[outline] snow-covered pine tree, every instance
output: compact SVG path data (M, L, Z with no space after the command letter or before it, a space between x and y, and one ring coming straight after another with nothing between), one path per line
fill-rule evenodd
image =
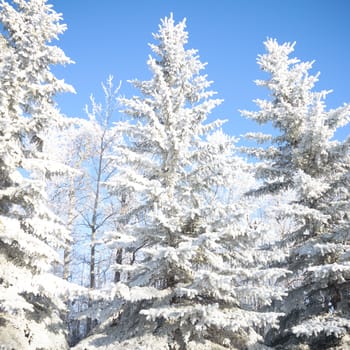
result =
M258 195L280 193L287 190L292 193L293 199L280 208L279 216L292 218L294 228L283 237L284 246L288 251L288 267L293 273L289 280L290 290L282 308L286 315L282 322L281 332L273 341L286 349L290 343L307 343L319 349L324 349L339 342L350 329L349 314L349 283L350 279L348 218L349 212L349 139L342 141L336 140L336 131L349 123L350 105L345 105L336 109L327 110L324 101L328 91L314 92L313 88L318 79L318 75L310 75L309 71L312 67L313 62L303 62L288 56L294 51L294 44L286 43L280 45L276 40L270 39L265 42L267 53L259 56L258 63L261 69L270 75L268 79L257 81L257 85L267 87L270 92L271 100L255 100L259 110L255 112L244 111L242 114L260 124L270 123L276 130L276 134L250 133L248 137L267 147L245 148L246 152L261 161L257 164L256 175L261 181L261 186L254 193Z
M51 65L71 63L60 48L51 44L67 27L61 23L61 15L57 13L43 0L15 0L0 2L1 41L0 64L0 251L0 344L7 348L26 349L30 348L63 349L67 347L66 336L60 314L60 308L63 304L58 296L58 292L63 290L62 283L51 274L51 264L58 259L56 248L64 244L66 233L56 216L48 209L45 191L45 177L62 169L48 160L48 155L43 152L43 142L48 126L60 123L62 118L53 100L57 92L74 91L71 87L55 77L51 71Z
M254 262L254 256L247 246L255 228L248 229L244 215L248 205L233 198L234 189L237 197L240 191L248 190L245 180L249 179L246 162L234 155L234 141L220 130L223 121L206 122L209 114L221 101L213 98L215 92L208 90L211 84L200 72L205 66L199 59L195 50L184 49L188 39L184 20L176 25L172 16L161 21L158 33L153 36L159 43L150 45L157 58L149 57L148 65L153 75L149 81L132 81L141 92L141 96L120 100L131 120L119 123L115 126L125 137L125 142L115 148L115 160L118 165L118 174L107 183L111 190L118 195L123 194L131 199L122 213L120 230L114 233L115 247L125 249L131 258L124 257L124 264L115 266L122 272L121 281L115 285L114 293L124 298L124 306L108 322L100 335L96 335L79 345L77 349L89 348L93 344L127 348L180 349L245 348L256 343L259 337L255 331L255 327L275 324L276 314L259 313L254 310L252 301L261 305L270 302L273 297L279 297L279 291L257 286L266 278L274 278L281 273L277 270L269 270L269 277L258 265L253 269L248 268Z

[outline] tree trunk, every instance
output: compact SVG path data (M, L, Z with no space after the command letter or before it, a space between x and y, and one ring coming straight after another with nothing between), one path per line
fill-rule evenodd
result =
M75 189L74 182L75 181L71 180L68 195L69 204L67 222L67 228L69 231L72 237L73 223L75 219L74 213L76 206ZM63 268L63 279L67 281L69 281L68 280L70 276L70 270L71 254L72 250L71 245L73 243L67 240L65 243L64 253Z
M95 288L95 241L96 231L94 227L93 227L91 231L91 238L90 259L90 281L89 286L90 290L96 289ZM91 331L92 327L92 321L91 317L87 317L86 330L86 335ZM92 302L91 298L89 296L88 305L88 309L91 309L93 303Z
M115 262L120 265L122 264L122 260L123 252L122 248L118 248L116 254L116 258ZM114 275L114 282L116 283L120 281L121 277L121 273L120 271L116 271Z
M70 274L70 267L69 267L71 255L71 248L68 242L66 242L66 246L64 250L64 254L63 277L64 280L68 281Z

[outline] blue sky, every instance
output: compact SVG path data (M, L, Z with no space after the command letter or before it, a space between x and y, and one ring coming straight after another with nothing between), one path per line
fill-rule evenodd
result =
M269 37L275 38L280 42L296 42L294 55L304 61L315 60L313 72L321 71L320 80L315 90L332 89L333 93L328 96L326 103L328 108L333 108L350 101L350 0L98 0L49 0L57 12L61 12L68 29L61 37L58 44L76 63L61 69L56 69L57 75L73 85L77 91L76 95L63 95L58 98L59 107L66 115L84 117L84 108L92 92L98 100L101 96L100 84L111 74L115 77L115 81L122 81L121 93L130 98L135 92L126 80L133 79L147 79L151 76L146 63L150 50L147 43L153 42L152 33L157 32L160 19L173 12L176 22L186 17L189 36L189 43L187 47L197 49L202 62L208 62L205 72L213 83L212 87L225 102L212 113L212 118L229 119L223 130L235 137L258 128L255 124L246 120L240 116L239 109L255 109L253 99L265 96L266 92L263 88L255 87L254 80L265 76L259 70L256 60L258 54L264 53L263 41ZM350 134L350 126L341 131L339 138Z

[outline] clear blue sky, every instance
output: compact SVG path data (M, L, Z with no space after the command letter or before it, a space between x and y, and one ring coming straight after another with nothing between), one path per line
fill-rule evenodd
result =
M58 98L59 106L64 113L70 116L84 116L83 108L89 101L89 97L92 92L98 99L101 95L100 83L111 73L117 81L122 80L121 93L129 98L136 92L129 87L128 79L148 79L150 75L146 62L150 51L148 43L153 42L152 33L157 32L160 19L173 12L176 22L186 17L189 36L189 43L187 47L197 49L202 62L208 62L205 72L213 82L213 88L225 102L213 112L212 118L230 119L224 128L229 134L236 136L256 128L255 124L248 122L240 116L238 109L254 109L253 99L266 95L264 89L255 86L253 81L264 76L260 71L256 63L257 54L264 53L263 41L268 37L276 38L279 42L296 41L295 55L302 60L315 60L314 72L321 71L320 80L315 90L332 89L333 93L329 95L326 101L328 107L333 108L350 101L350 0L98 0L49 0L57 12L61 12L68 29L61 37L58 44L76 63L63 69L56 70L57 74L75 87L77 95L65 95ZM350 128L341 131L340 137L350 134Z

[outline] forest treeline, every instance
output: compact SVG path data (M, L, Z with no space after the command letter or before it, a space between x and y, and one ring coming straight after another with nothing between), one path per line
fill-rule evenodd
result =
M254 111L240 111L243 116L255 122L259 130L245 134L245 146L238 146L236 138L222 131L223 120L212 120L211 113L222 101L216 97L197 51L186 47L188 39L185 20L176 23L172 14L162 20L150 46L151 54L146 62L152 77L148 80L131 82L139 93L129 98L120 95L120 84L110 77L102 85L104 99L101 103L92 96L81 118L70 118L62 114L55 100L58 93L74 92L74 88L53 74L52 66L73 63L55 43L66 28L61 17L46 0L2 0L0 4L0 293L0 349L22 349L190 349L350 349L350 251L349 240L350 138L338 140L335 133L350 122L350 106L345 104L335 109L326 109L327 92L314 90L319 77L310 73L313 62L304 62L292 56L295 44L269 39L265 41L265 52L256 60L266 79L255 82L269 93L265 99L257 99Z

